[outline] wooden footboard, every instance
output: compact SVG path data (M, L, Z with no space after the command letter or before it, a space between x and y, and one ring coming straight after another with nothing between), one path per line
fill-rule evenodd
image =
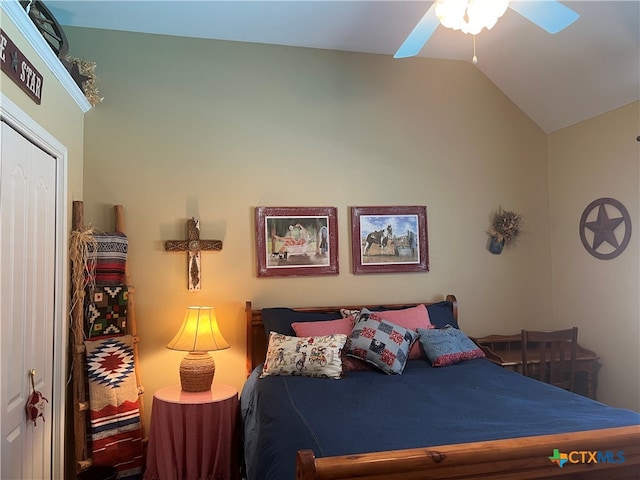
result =
M299 451L297 457L297 480L336 480L340 479L377 480L396 478L404 480L425 479L473 479L514 480L559 478L593 480L630 480L640 478L640 425L580 432L468 443L453 445L321 458L316 458L310 450ZM568 454L568 461L561 468L549 459L556 449L561 453Z

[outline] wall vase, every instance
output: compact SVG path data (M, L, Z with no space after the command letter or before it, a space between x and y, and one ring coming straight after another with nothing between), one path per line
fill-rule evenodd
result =
M489 251L493 254L500 254L502 251L505 243L504 240L500 241L494 236L492 236L489 245Z

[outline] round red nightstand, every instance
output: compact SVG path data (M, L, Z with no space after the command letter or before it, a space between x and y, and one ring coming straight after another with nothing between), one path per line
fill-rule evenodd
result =
M215 383L210 391L202 392L184 392L178 384L159 389L154 395L147 453L147 463L144 480L194 480L204 478L228 479L235 480L239 478L239 429L239 403L237 390L231 386Z

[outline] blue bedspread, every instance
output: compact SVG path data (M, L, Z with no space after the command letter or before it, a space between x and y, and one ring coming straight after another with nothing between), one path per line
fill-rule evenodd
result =
M267 377L259 380L260 366L255 370L246 383L241 394L241 409L244 427L247 480L285 480L295 478L295 455L298 450L311 449L319 457L558 433L640 424L640 414L627 410L613 408L579 395L570 393L506 370L480 358L445 367L435 368L422 359L409 361L402 375L386 375L377 371L352 372L340 380L299 377Z

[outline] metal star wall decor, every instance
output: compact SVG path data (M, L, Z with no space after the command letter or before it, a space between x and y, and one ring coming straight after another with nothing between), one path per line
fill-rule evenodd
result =
M605 260L613 259L622 253L629 243L632 229L630 216L623 204L613 198L600 198L590 203L585 209L580 220L580 237L583 245L590 254L598 259ZM597 208L597 215L594 221L592 214Z

